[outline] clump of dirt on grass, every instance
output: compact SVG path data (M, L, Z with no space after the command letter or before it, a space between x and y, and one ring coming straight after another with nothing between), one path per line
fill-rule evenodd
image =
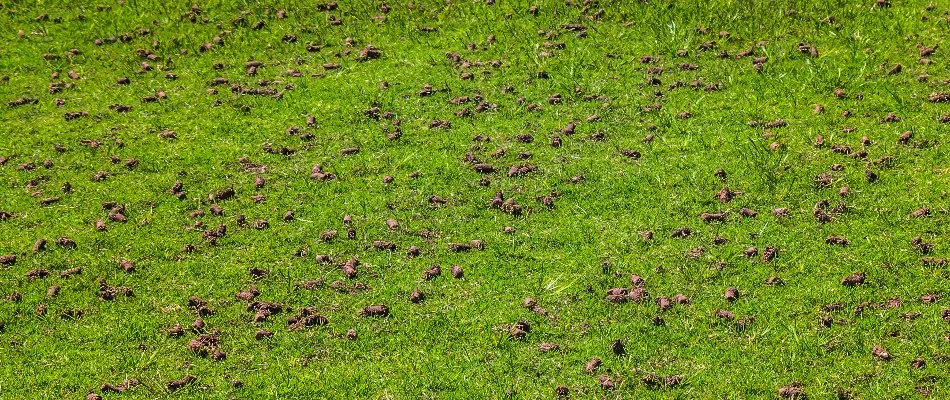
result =
M64 270L60 272L59 276L61 277L59 278L64 278L79 274L83 271L82 267L73 267Z
M372 305L364 307L360 312L360 315L366 317L385 317L389 316L390 312L390 308L388 306L381 304L377 305Z
M789 385L781 387L777 392L778 396L782 398L796 400L805 400L807 397L802 387L801 383L796 381Z
M911 245L923 254L927 254L933 249L934 245L933 243L924 242L920 236L915 236L911 241Z
M316 164L311 168L311 172L310 176L312 180L313 179L320 181L328 181L336 179L336 175L332 173L325 172L321 164Z
M176 380L169 381L166 386L169 392L173 392L187 385L196 381L198 379L194 376L189 374L181 378Z
M397 247L395 243L389 241L377 240L372 242L372 248L379 250L396 251Z
M288 318L287 320L290 330L293 331L299 330L310 327L317 326L327 325L329 322L328 318L321 314L318 314L315 307L304 307L299 310L297 314Z
M409 298L410 302L417 304L420 303L425 300L426 296L425 295L421 290L417 289L410 294Z
M472 246L468 244L464 243L450 243L447 247L448 251L451 252L455 253L466 252L472 249Z
M671 237L674 238L684 238L689 237L692 233L692 229L686 226L678 228L671 233Z
M726 217L726 212L722 212L714 213L705 212L700 215L701 220L708 223L713 221L718 222L725 221Z
M207 316L214 315L215 311L208 307L208 302L196 296L190 296L188 300L188 307L192 308L198 316Z
M842 278L841 283L842 285L851 287L861 285L865 283L866 278L866 274L862 272L858 272L850 275L848 275Z
M843 237L835 235L831 235L826 238L825 241L828 244L836 245L845 246L850 244L850 241Z
M239 300L248 302L251 301L259 295L260 293L256 285L251 285L248 289L239 291L234 296Z
M683 375L671 375L663 376L654 372L650 372L641 378L641 383L642 383L649 388L653 389L657 389L665 387L668 388L679 386L683 379Z
M48 276L49 275L49 271L45 269L35 269L30 271L25 274L25 277L30 280L35 280L44 278Z
M892 357L891 353L881 346L875 345L872 349L872 355L877 359L883 361L891 361Z
M525 339L526 335L531 331L531 325L526 321L518 321L507 328L510 337L516 340L521 340Z
M357 268L359 265L359 260L354 257L344 262L341 268L345 276L351 279L357 277Z
M612 303L624 303L628 301L629 290L625 288L612 288L607 291L606 300Z
M434 265L427 269L423 273L423 280L427 281L432 280L440 276L442 271L440 265Z
M720 191L716 193L715 198L722 203L727 203L731 202L734 197L739 194L739 192L731 190L725 185ZM725 173L722 174L725 176Z
M736 301L739 297L739 293L738 289L734 287L731 287L726 290L724 294L724 298L728 301L732 302Z
M498 191L493 199L489 202L490 207L499 209L505 213L517 216L522 213L522 208L513 198L505 199L502 191Z
M714 312L714 315L718 318L726 320L731 321L735 319L735 315L731 312L727 310L725 310L719 309Z
M200 357L208 357L219 351L220 341L219 334L215 329L207 333L200 334L194 339L189 342L187 346L188 349Z
M233 187L227 187L216 192L209 194L209 201L213 202L218 201L230 199L235 196L235 191Z
M602 360L598 357L593 357L586 363L584 368L585 372L589 374L593 374L602 364Z
M17 263L17 255L15 254L7 254L5 255L0 255L0 265L7 266L11 266Z

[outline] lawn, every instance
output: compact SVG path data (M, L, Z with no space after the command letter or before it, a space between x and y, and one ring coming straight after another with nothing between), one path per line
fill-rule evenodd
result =
M0 399L284 398L397 399L544 398L875 399L950 398L950 229L948 224L950 81L946 41L950 35L950 7L926 1L445 1L100 1L0 1Z

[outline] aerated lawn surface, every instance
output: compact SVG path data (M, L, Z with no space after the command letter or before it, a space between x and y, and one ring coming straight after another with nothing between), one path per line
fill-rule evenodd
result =
M513 398L881 399L950 397L950 252L948 220L950 97L950 10L944 1L544 1L341 1L336 2L12 1L0 4L0 398L20 399Z

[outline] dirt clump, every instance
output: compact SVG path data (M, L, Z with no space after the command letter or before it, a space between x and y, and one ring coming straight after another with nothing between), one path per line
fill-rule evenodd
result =
M891 353L881 346L877 345L872 348L872 354L876 359L884 361L891 361L892 357Z
M187 385L196 381L198 379L194 376L189 374L179 379L175 380L169 381L166 386L169 392L173 392Z
M360 315L366 317L385 317L389 316L390 312L390 308L388 306L380 304L381 305L372 305L364 307L360 312Z
M800 382L794 382L790 385L784 386L779 389L777 393L779 397L787 399L800 400L805 400L807 397Z
M432 280L440 276L442 271L440 265L434 265L427 269L423 273L423 280L427 281Z
M701 220L708 223L713 221L718 222L725 221L726 217L726 212L712 213L705 212L700 215Z
M328 318L317 312L315 307L304 307L299 310L297 314L287 319L288 325L290 330L293 331L299 330L310 327L317 326L327 325L329 322Z
M851 287L861 285L865 283L866 278L866 274L862 272L858 272L850 275L848 275L842 278L841 283L842 285Z
M692 233L692 232L691 228L687 227L680 227L675 230L671 233L671 237L674 238L684 238L689 237Z

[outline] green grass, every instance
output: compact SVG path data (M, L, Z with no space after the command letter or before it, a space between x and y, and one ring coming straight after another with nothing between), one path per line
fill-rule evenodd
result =
M553 398L557 385L569 386L572 398L774 398L779 388L797 381L810 398L833 398L843 390L863 399L950 398L950 325L942 317L950 290L948 266L923 264L911 238L934 243L932 257L947 257L948 126L938 121L950 105L927 101L931 93L949 91L946 41L950 33L947 5L897 0L887 9L869 1L791 2L731 1L568 4L544 1L536 17L524 1L392 2L386 15L375 1L343 1L331 12L302 1L204 2L195 23L187 18L192 2L131 1L103 3L0 1L0 101L35 97L37 104L0 108L0 157L0 209L17 215L0 223L0 254L17 254L17 263L0 268L0 398L78 398L133 377L142 384L111 398ZM217 313L203 320L220 334L223 362L200 357L186 347L195 334L167 338L163 330L195 320L188 296L204 298ZM262 299L292 308L257 324L235 293L255 284ZM652 298L642 303L611 304L604 299L608 288L628 287L633 273L643 276ZM308 305L329 318L329 325L290 331L286 319ZM347 280L338 266L316 263L315 255L360 259L359 275ZM822 198L848 205L827 224L816 222L811 210ZM515 217L487 205L499 189L525 209ZM684 376L677 388L650 388L640 380L648 373ZM231 85L261 88L260 79L284 93L280 98L234 94ZM100 300L98 280L134 289L134 297ZM456 96L482 97L498 110L455 116L478 103L450 104ZM862 135L872 140L864 161L830 151L832 143L860 150ZM209 214L209 193L233 186L236 198L218 202L225 215ZM109 222L102 202L125 204L128 223ZM749 246L779 248L772 263L742 255ZM656 296L689 295L691 303L660 311ZM532 324L525 340L512 340L505 327L522 319ZM375 303L391 307L388 318L361 318L359 310ZM479 175L464 158L468 151L500 172ZM270 221L269 229L255 230L235 223L237 214ZM500 60L500 66L461 67L446 58L451 51L474 63ZM481 239L485 249L452 254L447 245ZM222 223L229 233L212 246L200 234ZM507 177L510 165L532 163L539 169L522 177ZM335 280L369 287L360 293L339 292L329 286ZM744 326L714 317L719 308L752 320ZM308 178L315 163L339 177L325 182ZM357 61L357 54L370 43L382 51L380 59ZM188 374L198 380L170 394L165 384ZM700 213L730 210L726 222L703 223ZM714 196L724 185L742 193L725 205ZM865 271L865 285L843 287L841 277ZM244 170L238 160L244 156L267 167L265 173ZM435 263L443 266L443 276L424 282L421 273ZM831 188L817 188L813 178L824 171L834 176ZM531 296L550 314L535 314L520 305ZM594 356L605 361L596 374L585 374L584 364ZM296 289L298 283L320 277L326 284L314 290ZM363 113L374 105L395 117L376 120ZM185 200L165 193L177 179L184 184ZM929 65L920 61L920 47L938 45ZM782 118L788 126L769 129L747 125ZM310 142L284 132L291 125L314 135ZM264 152L267 145L296 149L290 157ZM373 240L393 241L396 252L371 249ZM648 85L650 67L662 67L659 86ZM891 362L871 356L877 344L891 352ZM343 215L352 215L355 239L347 239ZM245 61L262 61L256 76L246 76ZM534 198L558 192L553 210ZM96 45L94 40L127 34L130 40ZM685 240L669 236L682 225L694 230ZM602 390L598 375L612 376L616 389ZM799 41L816 46L818 57L799 52ZM830 234L848 238L849 246L827 245ZM76 240L75 250L53 243L62 235ZM452 264L464 267L465 279L454 279L448 272ZM625 340L626 355L613 355L611 342ZM732 304L722 297L734 285L742 295ZM563 24L584 24L586 37L564 29ZM407 300L417 288L428 296L420 305ZM27 271L47 269L50 277L28 280ZM47 251L31 251L38 237L50 240ZM904 301L898 308L874 307L893 297ZM429 129L435 119L452 121L451 129ZM254 266L271 272L258 281L248 274ZM752 57L769 57L760 73L753 69ZM578 121L575 135L558 134L571 120ZM223 40L206 53L198 49L217 35ZM132 274L117 267L122 258L136 263ZM254 340L258 328L275 332L271 339ZM159 91L168 97L149 104L140 100ZM785 280L784 287L763 284L773 274ZM643 153L638 161L620 155L624 148ZM82 273L62 279L60 271L82 266ZM430 97L417 96L425 83L438 90ZM321 232L337 229L337 239L324 243ZM928 218L910 217L920 207L932 208ZM67 121L63 114L80 110L89 116ZM897 144L904 131L914 132L910 145ZM742 206L759 211L757 218L742 218ZM65 310L83 310L81 318L61 318ZM40 207L40 199L60 195L60 202ZM778 206L790 209L786 219L770 214ZM941 294L937 303L921 303L924 294ZM65 82L62 92L50 94L50 82ZM128 113L113 112L111 104L132 105ZM398 118L402 137L388 141ZM155 53L156 61L138 56L137 48ZM558 351L538 351L544 342L558 344ZM873 184L864 177L868 167L880 176ZM99 183L90 178L99 170L111 174ZM534 143L519 143L518 134L533 134ZM841 303L842 311L823 312L828 303ZM819 318L831 314L835 324L824 328ZM409 246L420 247L421 257L406 256ZM52 284L63 288L56 298L46 294ZM706 251L694 259L685 254L698 246ZM158 133L171 129L178 139L161 139ZM909 367L919 357L928 363L922 370ZM109 230L96 232L95 220L105 220ZM562 136L563 147L549 146L553 135ZM133 170L121 164L130 157L140 161ZM719 167L729 173L724 182L713 175ZM359 334L357 341L342 338L350 328ZM211 86L215 77L228 78L229 85ZM872 305L859 315L853 309L864 301ZM755 55L737 59L734 54L750 48ZM358 154L340 155L346 147L360 147ZM825 137L825 148L812 145L817 135ZM448 202L431 208L433 194ZM716 41L716 50L699 49L707 41ZM556 92L564 103L547 104ZM881 122L891 112L901 121ZM80 143L98 139L96 150ZM258 174L268 183L254 189ZM308 53L307 42L324 46ZM281 221L289 209L296 220Z

